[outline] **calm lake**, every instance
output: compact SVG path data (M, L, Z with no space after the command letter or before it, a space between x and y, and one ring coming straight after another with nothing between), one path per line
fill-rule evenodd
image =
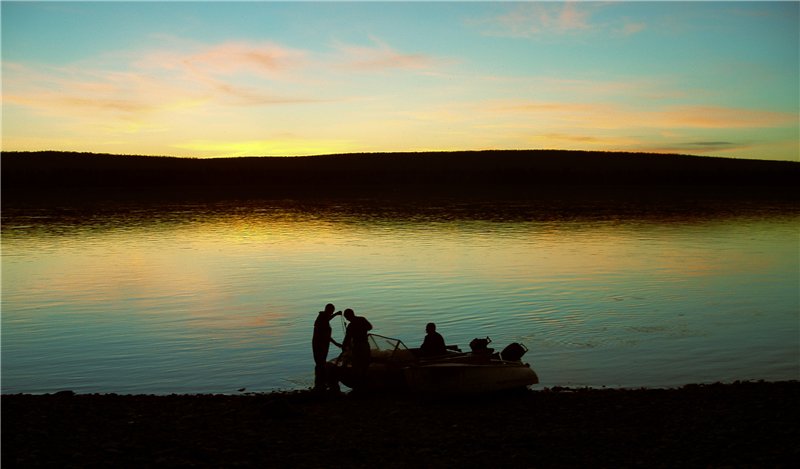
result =
M328 301L367 317L375 327L374 333L403 339L409 347L420 346L426 322L433 321L448 342L467 350L470 339L489 336L498 351L513 341L524 343L530 350L524 357L541 377L538 388L554 386L667 387L720 381L800 379L800 257L799 250L800 216L796 210L752 209L702 212L562 210L535 204L441 204L391 206L351 201L346 204L251 200L220 202L99 205L93 208L4 208L2 231L2 393L43 393L69 389L83 393L235 393L242 388L253 392L307 388L314 382L310 337L316 314ZM344 335L338 317L332 323L336 340Z

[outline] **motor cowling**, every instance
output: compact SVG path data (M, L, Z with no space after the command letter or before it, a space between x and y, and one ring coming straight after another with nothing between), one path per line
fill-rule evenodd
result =
M491 343L491 339L488 337L484 338L476 338L472 340L469 344L470 348L473 353L492 353L494 349L489 349L487 345Z
M528 350L525 346L519 343L512 343L506 347L501 351L500 356L502 360L511 361L520 361L522 357Z

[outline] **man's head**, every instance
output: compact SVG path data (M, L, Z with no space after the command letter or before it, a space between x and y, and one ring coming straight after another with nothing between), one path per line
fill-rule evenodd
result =
M325 306L325 312L329 315L333 314L335 310L335 306L333 304L329 303Z
M355 316L354 311L351 309L349 308L344 311L344 316L348 321L352 321Z
M431 322L426 325L426 333L431 333L436 331L436 326L435 324Z

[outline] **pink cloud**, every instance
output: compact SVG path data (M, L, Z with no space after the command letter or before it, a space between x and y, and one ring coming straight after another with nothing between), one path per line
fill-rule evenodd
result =
M177 51L159 51L148 53L134 64L144 69L181 70L191 73L213 76L221 75L250 74L276 79L288 73L303 67L307 61L307 52L290 48L269 42L255 43L233 41L211 46L201 47L189 52Z
M147 51L133 55L126 55L129 64L123 72L102 61L55 67L3 62L4 82L4 103L27 107L43 114L62 116L74 119L100 120L110 117L127 120L150 118L153 113L209 104L257 106L317 101L311 97L292 93L292 80L305 65L307 53L270 43L228 42L187 51L175 50Z
M592 17L594 12L612 5L604 2L524 2L516 5L506 13L488 18L474 20L469 22L484 29L484 34L525 38L563 36L584 33L602 33L619 36L630 36L638 33L647 28L647 24L643 22L633 22L627 18L623 18L600 21Z
M562 34L591 29L592 27L589 22L590 14L584 5L579 5L573 2L559 3L540 3L536 2L521 4L506 14L477 22L482 23L489 27L487 34L506 35L518 37L528 37L551 34Z
M364 71L379 71L393 69L424 70L432 67L436 62L433 58L427 55L418 53L403 53L396 50L385 43L373 37L372 39L373 45L367 46L362 46L347 44L337 44L336 48L341 56L336 59L340 67Z
M628 36L639 33L647 28L646 24L642 22L628 22L623 25L621 32L623 35Z
M589 28L588 19L589 15L586 11L577 8L576 4L569 2L567 2L558 14L555 22L556 28L563 31L587 29Z

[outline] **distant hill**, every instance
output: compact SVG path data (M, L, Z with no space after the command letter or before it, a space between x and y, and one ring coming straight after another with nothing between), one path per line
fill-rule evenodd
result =
M263 157L196 159L58 152L3 152L0 157L3 196L25 193L51 194L66 193L75 189L109 190L134 192L146 189L227 191L246 190L267 196L275 195L356 193L365 194L404 193L441 193L445 194L507 192L523 194L542 189L560 187L669 187L695 190L712 187L725 187L731 190L787 190L800 183L800 162L731 159L682 155L544 150L521 150L517 151L490 151L344 154L300 157Z

